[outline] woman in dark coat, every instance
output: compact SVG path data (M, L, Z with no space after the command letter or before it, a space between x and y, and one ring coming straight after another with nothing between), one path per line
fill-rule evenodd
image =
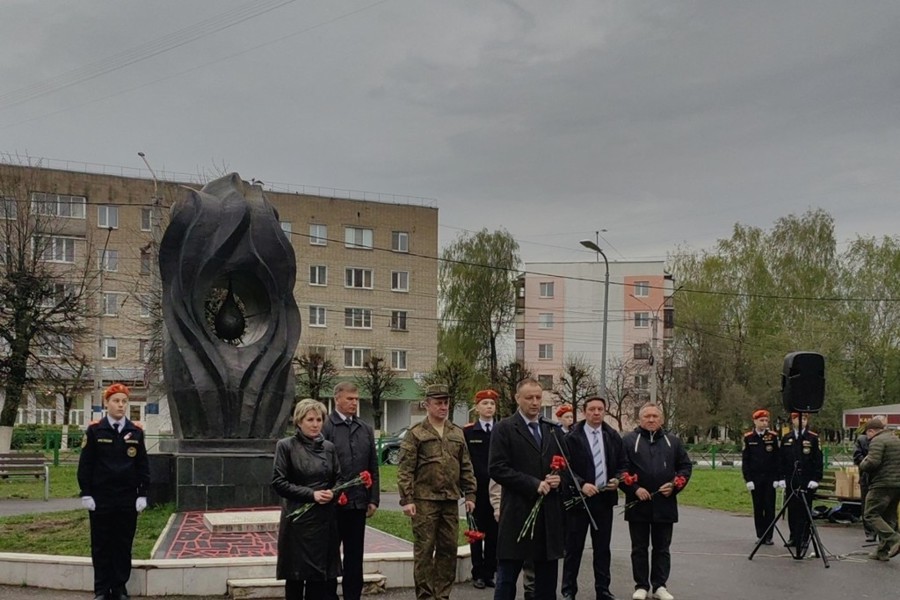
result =
M296 405L292 418L298 430L293 437L282 439L277 443L273 471L272 488L284 498L278 540L278 555L276 577L285 580L285 596L287 600L337 600L337 577L341 575L341 565L335 503L337 499L332 491L340 478L340 467L334 445L322 437L321 431L326 414L326 407L313 399L304 399ZM311 505L310 509L297 519L289 519L288 515L303 505Z

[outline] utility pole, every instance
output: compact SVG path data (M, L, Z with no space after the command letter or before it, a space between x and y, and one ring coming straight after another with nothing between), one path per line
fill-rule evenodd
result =
M607 389L606 370L607 364L607 343L608 321L609 279L609 263L607 257L597 242L589 240L581 240L580 244L584 247L597 252L597 263L602 255L605 266L604 295L602 325L601 359L600 378L601 394L605 397ZM596 231L595 236L598 241L600 231Z
M658 329L658 323L659 319L658 314L659 308L653 313L652 322L652 346L650 358L652 369L651 376L650 389L651 403L655 405L657 402L658 376L658 361L657 357Z

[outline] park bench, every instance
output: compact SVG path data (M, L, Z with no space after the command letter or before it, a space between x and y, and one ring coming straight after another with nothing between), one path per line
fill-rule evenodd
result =
M12 477L32 477L44 480L44 499L46 502L49 498L50 480L49 469L42 454L4 453L0 455L0 478L5 479Z

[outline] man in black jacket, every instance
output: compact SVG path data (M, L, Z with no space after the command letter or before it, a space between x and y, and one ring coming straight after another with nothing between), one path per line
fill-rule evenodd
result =
M326 420L323 430L323 436L334 444L344 479L352 479L365 470L372 475L372 486L368 489L363 486L352 486L345 491L348 501L346 505L338 507L338 522L339 534L343 549L343 572L342 587L344 599L359 600L363 585L363 562L366 519L374 514L379 504L379 469L372 427L357 417L359 394L357 386L350 382L341 382L334 387L335 408Z
M136 531L137 515L147 507L147 492L150 481L149 463L146 450L143 431L125 417L130 392L124 384L114 383L105 390L103 396L107 414L100 421L89 426L83 439L77 474L83 506L89 510L95 600L123 600L128 598L126 584L130 577L133 539Z
M775 503L780 471L778 455L779 444L777 435L768 430L769 412L761 408L753 413L754 429L744 434L742 454L742 474L752 498L756 536L759 541L765 534L764 544L772 545L772 535L774 528L768 530L775 517Z
M675 600L666 587L671 567L670 547L674 523L678 521L677 495L687 483L692 473L692 463L680 439L662 428L664 421L661 411L657 405L649 404L642 407L639 414L639 427L624 436L623 443L625 450L626 466L621 485L626 494L626 507L625 518L628 523L632 547L631 558L635 589L632 600L646 600L653 588L653 597L659 600ZM648 552L652 543L652 560L648 560Z
M492 434L489 464L490 475L502 488L497 552L498 566L494 600L513 600L516 596L516 581L526 559L533 559L535 578L535 600L555 600L558 575L558 560L564 555L564 519L562 501L559 491L562 476L551 469L552 458L560 453L558 443L564 447L566 443L560 427L540 417L543 389L537 380L526 378L517 385L516 399L518 410L500 422ZM544 498L533 529L533 534L521 534L524 525L540 496Z
M621 437L614 429L604 422L606 399L596 396L584 400L583 408L585 419L576 424L567 436L570 468L580 486L585 502L575 505L568 513L568 528L561 590L565 600L573 600L578 592L577 579L585 544L586 533L589 529L592 541L594 586L597 600L615 600L609 589L611 578L610 571L611 553L610 549L613 520L613 507L618 503L618 486L619 478L624 469L624 451ZM588 509L598 529L591 528Z
M793 430L782 438L780 455L782 482L786 482L789 501L787 512L790 536L786 546L795 546L798 550L798 555L803 557L808 546L811 532L808 511L811 507L815 492L823 476L823 457L817 433L808 430L808 414L793 412L791 415Z

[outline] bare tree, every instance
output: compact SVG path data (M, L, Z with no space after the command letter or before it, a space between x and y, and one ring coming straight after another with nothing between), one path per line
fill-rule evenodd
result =
M498 372L498 377L499 383L497 391L500 397L498 403L498 410L499 416L504 417L512 414L517 410L517 406L515 398L516 389L519 382L523 379L532 377L532 372L525 364L515 361L500 368Z
M313 350L313 348L293 359L297 373L297 398L309 397L320 401L324 391L329 391L338 373L338 369L330 358Z
M86 198L52 193L49 184L39 181L30 165L8 165L0 165L0 308L0 377L4 381L5 401L0 417L0 426L11 427L15 423L17 412L29 383L46 363L52 364L54 358L72 354L86 332L85 320L89 315L86 299L91 292L96 275L91 271L90 250L86 234L71 223L80 216L83 220L86 207Z
M636 368L633 359L613 358L610 362L608 376L606 414L612 419L616 421L619 431L623 431L625 415L641 404L643 396L640 391L636 389L634 383Z
M450 414L460 402L469 403L474 394L473 385L473 370L470 363L459 359L449 359L438 363L434 370L425 376L424 381L425 385L442 384L447 385L450 396Z
M569 355L564 362L563 369L554 391L559 398L561 403L567 403L572 405L575 415L585 399L599 394L600 385L595 375L593 366L580 356Z
M383 403L386 397L400 392L401 386L397 380L396 373L385 361L382 355L372 353L369 359L363 362L363 375L357 378L356 384L368 394L372 407L373 420L375 429L380 430L382 426L382 418L384 410Z

